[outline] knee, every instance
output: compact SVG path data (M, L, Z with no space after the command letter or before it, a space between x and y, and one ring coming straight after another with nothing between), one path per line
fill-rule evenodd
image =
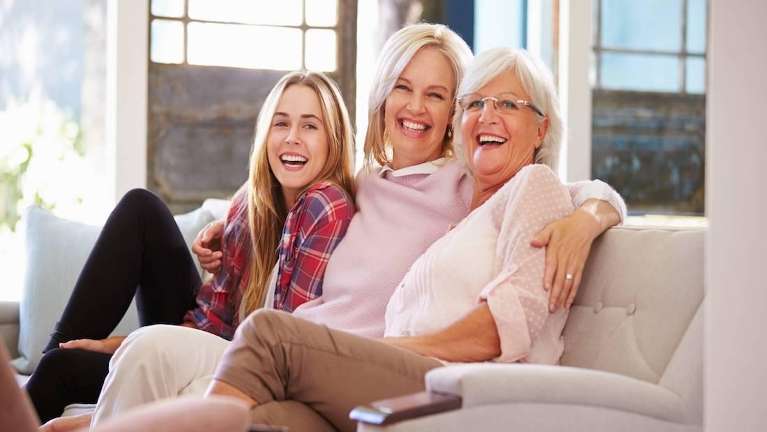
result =
M154 193L146 189L140 188L135 188L130 190L122 197L121 202L135 204L140 204L150 201L161 200Z
M148 211L152 211L158 208L164 207L164 204L160 198L152 192L146 189L136 188L129 191L123 196L118 205L120 208L129 209L138 214L142 214Z
M294 327L290 325L290 321L296 319L291 315L282 311L264 309L260 309L250 314L238 327L236 337L243 338L250 341L262 340L268 344L275 343L277 339L282 337Z
M129 335L116 352L112 360L112 364L121 363L127 363L135 365L148 362L156 363L160 360L165 361L173 361L178 356L174 348L178 342L178 337L175 330L179 326L165 325L153 325L140 328ZM181 361L184 359L177 359Z
M266 309L258 309L247 317L239 326L238 331L247 332L260 332L268 329L281 328L293 317L288 313L281 311Z

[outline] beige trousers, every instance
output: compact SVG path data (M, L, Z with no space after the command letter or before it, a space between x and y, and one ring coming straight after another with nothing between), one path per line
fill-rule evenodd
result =
M214 377L241 390L259 403L253 410L253 420L257 423L288 426L291 432L333 430L354 431L357 425L347 417L353 407L375 401L424 390L424 376L427 371L442 365L439 361L374 340L331 329L277 311L259 310L241 324L231 345L224 355Z
M110 370L101 392L91 424L92 429L108 419L121 414L136 407L162 399L175 398L181 395L202 396L210 383L219 360L229 345L229 341L207 332L182 326L162 325L152 325L143 327L131 333L121 345L110 361Z

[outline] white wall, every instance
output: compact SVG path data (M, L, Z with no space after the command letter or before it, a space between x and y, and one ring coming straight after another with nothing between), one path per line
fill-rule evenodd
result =
M767 396L767 220L767 143L764 126L767 113L767 51L763 43L767 40L767 2L760 0L710 0L710 15L707 112L707 213L710 225L706 247L706 282L707 294L705 316L705 404L704 419L706 431L767 431L767 414L764 407Z

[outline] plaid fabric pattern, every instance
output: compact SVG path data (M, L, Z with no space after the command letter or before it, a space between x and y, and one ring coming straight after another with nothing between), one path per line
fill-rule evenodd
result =
M223 236L221 241L222 259L222 267L214 276L202 285L196 297L197 307L186 314L184 321L199 329L215 334L228 340L232 339L234 331L239 323L238 312L243 293L247 288L249 279L251 246L247 218L247 199L246 188L242 187L233 198L227 216Z
M301 304L321 295L324 272L331 253L344 235L355 210L353 202L342 188L329 182L321 182L312 186L301 195L287 217L278 248L278 274L274 305L275 309L291 312ZM202 285L197 295L197 307L185 315L183 322L231 341L239 321L239 306L249 281L251 247L248 224L246 188L242 187L233 198L227 216L221 247L223 253L221 270L212 278Z
M300 305L321 295L325 270L332 252L344 236L355 211L353 202L346 192L339 186L329 182L320 182L311 187L300 197L287 217L278 251L278 266L277 283L273 305L275 309L291 312Z

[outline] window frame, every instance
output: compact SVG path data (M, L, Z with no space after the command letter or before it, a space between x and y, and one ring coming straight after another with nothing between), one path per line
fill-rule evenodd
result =
M602 77L602 53L643 55L667 57L677 57L679 75L676 93L685 94L700 94L696 92L688 92L687 85L687 59L701 59L705 62L708 43L702 52L687 51L687 33L689 0L680 0L681 13L680 17L681 21L680 26L681 37L679 50L642 49L602 45L602 0L592 0L594 12L594 34L592 52L594 59L594 79L593 88L608 90L618 90L652 92L664 92L656 90L639 90L631 88L607 88L603 86ZM706 19L708 19L709 9L709 0L704 0L706 11ZM706 80L704 75L702 94L706 94Z
M301 0L302 8L301 25L256 24L222 20L190 18L189 13L189 0L183 0L183 12L181 17L174 17L155 15L152 12L151 4L153 0L149 0L148 17L149 34L148 39L148 62L155 64L164 64L188 66L237 67L255 70L266 70L262 68L255 68L215 64L207 65L193 64L188 62L189 41L188 34L188 26L192 23L231 25L264 28L283 28L300 30L302 38L299 70L307 70L306 63L306 35L308 30L331 30L335 33L336 39L335 61L336 69L331 71L323 71L323 73L338 74L344 70L342 63L342 25L343 13L341 9L344 5L343 0L337 0L337 13L335 26L308 25L306 17L306 0ZM152 24L156 20L172 21L182 23L182 61L177 63L155 62L151 57Z

